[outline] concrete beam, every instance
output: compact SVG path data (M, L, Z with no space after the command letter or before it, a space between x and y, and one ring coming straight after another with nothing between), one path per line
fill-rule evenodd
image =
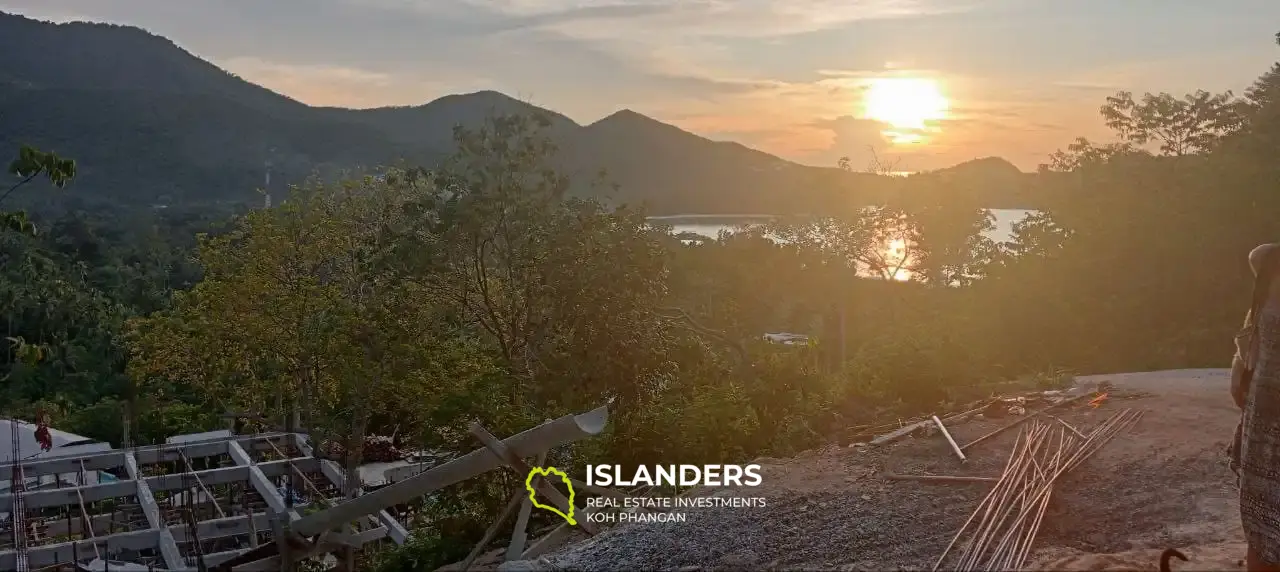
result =
M410 533L399 521L392 516L384 509L379 511L376 516L377 520L386 528L388 537L398 545L404 545L408 540Z
M181 490L194 487L195 476L199 477L201 481L207 485L223 484L248 480L248 472L245 467L233 466L205 470L192 473L178 473L148 477L144 479L148 487L154 492Z
M226 440L234 438L232 432L224 429L215 431L178 435L166 438L166 444L181 444L195 442L219 440Z
M231 458L239 465L246 467L249 472L249 482L266 502L273 513L277 515L285 514L287 509L285 500L279 493L276 488L238 442L230 442L228 447ZM294 520L299 518L297 511L292 511L289 519Z
M82 460L86 470L109 470L124 467L123 456L125 452L133 452L137 463L148 464L160 462L180 461L179 449L190 458L206 457L226 453L226 443L239 441L252 444L251 450L270 450L267 440L290 438L289 433L269 433L250 437L237 436L230 438L214 436L208 439L145 446L132 448L127 451L119 449L97 453L83 453L79 447L71 447L63 454L57 448L34 461L22 463L24 472L28 477L78 472Z
M206 520L197 522L197 534L201 540L248 534L255 529L260 531L269 529L272 516L264 511L252 515L254 526L250 527L250 519L248 515ZM191 541L187 525L173 525L168 528L176 541Z
M28 477L34 477L48 475L57 475L80 472L82 460L85 470L91 471L116 469L122 467L124 463L123 453L118 451L112 451L103 453L84 456L73 456L53 458L45 458L23 463L23 472Z
M309 457L303 457L284 460L269 461L255 464L267 477L284 476L290 474L290 465L303 473L316 472L324 466L321 461L317 459Z
M106 483L57 489L47 489L21 493L23 506L29 510L49 507L78 505L81 494L86 503L118 497L132 496L136 494L137 483L133 481L118 481ZM0 513L11 512L13 505L13 494L8 494L0 495Z
M131 453L125 453L125 467L136 486L137 496L151 530L155 535L157 545L167 568L174 570L180 569L185 565L173 537L160 514L158 506L145 480L139 480L140 472L137 461Z
M135 550L155 549L157 545L157 533L152 530L142 530L124 533L120 533L94 540L84 540L73 542L66 542L27 549L28 567L33 570L61 563L93 558L97 555L94 549L95 544L103 551L126 549ZM16 551L0 552L0 570L17 570ZM167 566L172 569L181 569Z
M227 453L227 440L195 442L138 448L133 453L139 464L154 464L172 462L181 463L183 453L190 459L215 456Z
M176 490L181 490L190 487L196 476L207 486L239 482L250 482L249 467L241 465L233 466L202 470L191 473L179 473L149 477L144 479L153 492ZM274 477L288 474L290 463L304 472L316 471L318 460L311 458L299 458L288 460L272 461L256 465L266 477Z

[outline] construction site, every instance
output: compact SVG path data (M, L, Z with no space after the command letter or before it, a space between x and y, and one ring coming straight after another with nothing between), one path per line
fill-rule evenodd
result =
M0 571L217 571L359 569L358 562L382 547L405 544L409 534L402 521L411 517L416 502L436 490L501 467L525 468L522 459L543 454L549 449L601 432L607 420L606 408L563 417L501 440L478 427L474 431L485 446L449 461L380 463L360 467L360 485L350 492L340 464L315 454L307 434L285 431L243 435L227 430L171 436L162 444L119 448L14 419L0 422L10 432L9 481L0 481ZM515 550L514 559L546 549L535 545L528 550Z
M9 421L14 451L7 494L0 495L0 570L206 570L277 539L299 516L341 503L345 490L343 473L336 463L315 458L303 433L234 435L229 431L173 436L161 445L117 449L98 443L54 447L33 460L23 459L20 422ZM385 540L402 543L407 535L401 525L382 509L344 523L348 535L341 546L359 549ZM279 563L274 562L252 569L279 569Z

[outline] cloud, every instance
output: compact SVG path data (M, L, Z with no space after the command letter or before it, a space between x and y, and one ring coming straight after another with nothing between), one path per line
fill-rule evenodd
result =
M236 57L214 63L248 81L291 96L310 105L352 107L375 107L391 105L417 105L451 92L451 86L390 73L348 67L312 64L289 64L248 57Z
M639 32L686 35L760 38L817 31L856 21L910 17L951 13L973 9L975 2L928 0L585 0L462 0L475 5L485 5L496 12L580 37L602 39Z

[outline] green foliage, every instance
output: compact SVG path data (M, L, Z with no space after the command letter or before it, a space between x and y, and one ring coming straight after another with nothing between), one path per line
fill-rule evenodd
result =
M380 553L370 569L370 572L417 572L425 570L432 570L465 558L469 550L465 544L449 542L433 530L416 529L414 534L406 544L393 550Z
M19 188L44 174L55 188L64 188L76 175L76 164L74 160L60 157L53 152L44 152L24 144L20 149L18 157L11 162L8 168L8 173L21 179L0 196L0 203ZM36 235L36 227L25 211L8 212L0 210L0 229L15 231L19 233Z
M24 144L20 149L18 157L12 161L8 167L8 173L24 180L13 188L44 174L49 180L51 184L58 188L64 188L76 176L76 164L73 159L63 158L52 152L44 152ZM0 196L1 201L5 196Z
M48 414L52 425L93 438L119 443L123 414L118 403L127 398L128 390L121 325L131 315L153 311L166 303L172 289L186 287L198 280L199 273L186 258L196 231L214 227L208 217L225 216L206 212L196 217L184 211L167 212L165 217L107 209L91 213L72 211L46 220L50 232L37 236L14 229L0 230L0 306L8 349L0 360L0 413L33 420L38 409ZM142 414L142 428L135 428L134 439L142 443L170 436L175 427L207 426L201 423L181 424L146 420L148 416L166 414L171 404L156 402ZM195 414L196 405L178 403L171 406Z

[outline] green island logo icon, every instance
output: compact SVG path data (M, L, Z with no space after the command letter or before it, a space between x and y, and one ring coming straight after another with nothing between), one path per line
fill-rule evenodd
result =
M567 521L569 525L578 525L573 517L574 511L574 498L575 494L572 483L567 474L553 467L532 467L525 481L525 487L529 493L529 497L533 507L544 509L559 515ZM553 474L560 477L568 489L568 515L555 507L540 503L536 497L536 490L533 484L533 479L537 476L549 477Z

